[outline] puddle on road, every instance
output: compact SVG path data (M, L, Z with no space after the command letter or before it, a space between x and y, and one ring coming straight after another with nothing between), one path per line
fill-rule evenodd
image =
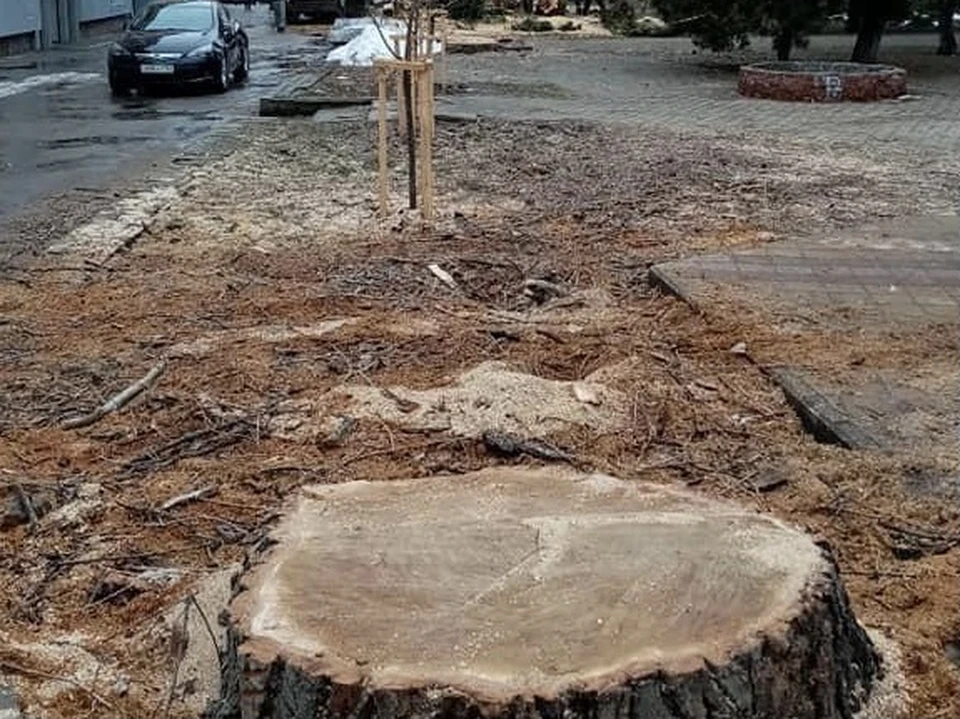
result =
M48 149L57 149L72 148L99 145L116 145L128 143L143 143L151 141L153 138L149 136L128 136L106 135L96 135L94 136L72 137L40 141L36 144L39 148Z
M97 165L99 159L97 155L87 154L78 157L53 160L36 163L35 167L39 169L63 171L63 170L73 168L83 168L88 169Z
M102 76L98 73L64 72L33 76L20 81L0 81L0 98L8 97L26 92L32 89L52 85L59 85L83 83L98 79Z
M195 120L212 121L223 119L221 115L216 114L210 110L165 110L152 103L140 103L127 105L110 114L114 119L127 121L132 120L151 120L178 117Z

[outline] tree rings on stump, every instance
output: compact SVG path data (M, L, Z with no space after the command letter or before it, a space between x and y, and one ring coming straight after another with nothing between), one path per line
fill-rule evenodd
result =
M241 642L236 663L243 719L310 717L381 719L424 717L588 717L592 719L847 718L860 707L880 669L877 653L852 614L831 558L806 535L773 519L685 491L568 470L501 468L466 475L388 482L360 482L306 488L276 532L277 545L245 581L246 590L233 602L231 615Z

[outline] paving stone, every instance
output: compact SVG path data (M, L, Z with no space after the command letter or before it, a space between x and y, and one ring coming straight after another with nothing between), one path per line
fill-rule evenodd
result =
M659 265L652 269L652 280L668 291L694 303L703 300L709 289L717 284L734 284L756 293L797 304L856 310L859 318L870 318L887 323L926 321L955 322L960 317L960 219L954 215L934 218L914 218L915 228L911 230L909 221L897 221L892 232L883 232L882 226L868 228L883 240L872 248L865 241L856 246L849 239L850 235L837 239L789 240L726 254L707 255ZM945 239L951 234L955 239L951 247L945 245Z
M702 256L655 266L651 271L651 282L695 305L706 305L719 285L738 290L745 299L771 308L771 317L782 307L846 309L853 312L823 314L825 322L881 326L914 325L919 322L957 323L960 312L960 217L923 217L851 231L838 238L831 237L782 242L725 254ZM900 376L864 371L850 374L840 384L821 377L807 368L773 368L772 373L808 430L820 440L855 449L916 448L922 446L948 446L960 431L960 413L953 398L960 374L943 368L925 369L926 374L939 378L939 387L923 390L908 372Z

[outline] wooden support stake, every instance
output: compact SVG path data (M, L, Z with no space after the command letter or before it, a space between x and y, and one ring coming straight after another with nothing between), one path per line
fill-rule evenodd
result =
M423 80L426 72L418 71L415 75L414 85L418 101L416 105L416 119L415 124L418 128L417 141L417 162L419 170L417 178L418 193L421 203L421 216L425 218L427 209L424 203L426 187L424 181L426 170L424 144L426 140L423 101L424 97Z
M404 88L403 86L404 78L403 72L396 72L396 92L397 102L398 130L401 137L406 137L407 131L407 117ZM401 47L401 35L393 35L395 52L398 58L402 58Z
M425 120L426 129L425 156L425 194L427 206L427 219L432 222L435 210L434 199L434 176L432 156L432 149L435 135L434 128L434 117L435 113L434 100L434 68L432 64L427 67L425 74L426 97Z
M433 107L432 98L433 70L432 65L428 64L418 75L418 80L420 101L418 109L420 129L419 155L420 173L419 172L422 218L427 223L432 222L434 212L433 191L432 154L433 128Z
M386 216L389 212L389 187L387 105L387 87L388 71L384 68L378 68L377 73L378 95L378 156L379 188L379 208L381 216Z

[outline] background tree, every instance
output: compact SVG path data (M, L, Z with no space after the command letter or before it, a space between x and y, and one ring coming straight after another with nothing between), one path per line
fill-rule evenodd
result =
M848 10L849 22L848 29L858 34L851 59L855 62L876 63L882 36L888 22L908 17L911 9L910 0L850 0Z
M664 20L690 33L696 46L716 51L727 51L748 46L750 35L759 33L772 35L774 48L779 60L788 60L793 47L805 46L807 34L818 29L827 16L842 9L844 0L654 0L654 4Z
M954 27L954 16L957 12L960 4L957 0L940 0L938 16L938 28L940 36L940 40L937 53L941 55L953 55L957 53L958 45Z

